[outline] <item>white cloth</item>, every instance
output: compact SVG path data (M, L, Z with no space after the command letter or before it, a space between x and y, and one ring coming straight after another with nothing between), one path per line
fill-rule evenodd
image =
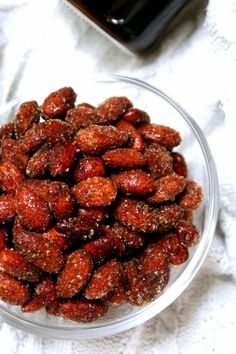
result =
M236 305L236 186L233 154L236 148L235 127L236 102L235 98L236 74L236 0L210 0L209 5L203 0L192 1L189 11L183 21L162 43L161 47L147 58L142 58L123 52L68 9L61 5L55 0L48 2L32 0L0 0L0 105L19 95L29 95L31 86L34 94L40 93L43 85L53 89L66 84L77 87L85 81L98 73L113 73L129 75L146 81L161 88L178 101L196 120L206 135L217 164L220 183L220 208L219 221L215 236L207 258L197 276L185 292L171 305L158 316L144 324L121 334L98 340L76 342L52 340L31 335L20 331L0 322L0 332L1 354L43 354L62 353L71 354L82 353L91 354L122 353L127 354L168 353L234 353L234 339L236 327L235 311Z

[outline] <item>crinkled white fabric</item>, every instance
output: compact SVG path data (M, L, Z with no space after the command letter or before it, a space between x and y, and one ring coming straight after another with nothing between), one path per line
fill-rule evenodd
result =
M55 0L48 2L32 0L0 0L0 105L19 95L30 96L31 87L37 98L46 84L48 90L67 85L79 87L84 82L100 73L113 73L124 74L142 79L161 88L178 101L196 120L206 135L214 156L218 169L220 184L220 210L218 226L207 258L197 276L185 292L170 306L157 317L140 326L123 333L103 339L77 342L53 340L30 335L0 322L0 332L1 354L49 354L53 353L68 354L84 353L89 354L122 353L126 354L161 353L232 353L236 326L235 314L236 302L236 201L235 194L236 184L233 155L236 145L234 115L236 111L235 89L236 81L236 51L235 47L236 25L236 2L232 0L210 0L209 4L202 0L193 1L181 24L163 41L161 47L145 59L123 52L68 9Z
M219 0L210 0L208 8L208 15L206 21L206 25L210 35L211 41L211 47L214 53L214 68L217 73L216 80L216 85L218 85L221 104L221 108L225 115L226 129L227 139L225 139L224 144L228 152L228 158L222 159L222 164L218 167L224 171L222 181L221 198L221 208L219 217L220 225L225 236L225 240L229 258L230 258L232 271L236 280L236 238L232 236L235 234L236 228L236 170L230 161L232 161L235 144L234 138L236 129L236 118L235 120L236 104L235 96L236 88L236 0L226 0L223 2ZM224 154L222 148L222 155Z

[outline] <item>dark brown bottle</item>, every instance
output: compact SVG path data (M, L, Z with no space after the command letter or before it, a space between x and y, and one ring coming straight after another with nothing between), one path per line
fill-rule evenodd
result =
M67 0L76 8L94 23L107 33L114 39L128 48L132 51L139 53L144 52L151 48L160 36L177 14L189 0Z

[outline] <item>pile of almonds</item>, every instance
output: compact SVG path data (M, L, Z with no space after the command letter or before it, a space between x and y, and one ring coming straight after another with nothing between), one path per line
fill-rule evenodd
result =
M192 211L198 207L202 200L202 191L195 181L188 179L185 159L180 153L172 150L182 142L179 133L170 127L151 123L147 113L137 108L125 97L110 97L96 107L86 103L75 104L76 94L72 88L64 87L50 94L40 107L36 101L22 102L14 119L0 128L1 161L0 166L0 299L10 304L21 306L23 312L33 312L43 308L50 314L81 322L91 322L106 314L109 306L117 306L127 302L134 305L141 306L154 300L167 284L171 265L178 265L188 260L188 247L195 246L199 239L199 232L192 222Z

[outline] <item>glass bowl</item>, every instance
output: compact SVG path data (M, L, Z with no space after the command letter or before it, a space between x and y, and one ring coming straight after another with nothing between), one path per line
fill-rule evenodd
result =
M190 254L187 262L179 266L172 266L169 283L162 293L151 303L142 307L137 307L126 304L119 307L110 309L105 317L93 323L87 324L76 323L52 316L47 315L44 310L34 313L22 313L20 308L0 302L0 316L6 323L28 332L52 338L76 340L104 337L119 333L141 324L157 315L174 301L183 292L193 279L202 264L210 245L216 225L218 212L218 182L216 168L206 138L196 123L185 111L181 106L160 90L142 81L127 77L115 76L85 84L81 87L72 86L78 94L77 102L88 102L95 105L101 102L106 98L113 96L125 95L133 101L134 106L148 112L152 122L169 126L181 132L182 144L175 150L183 153L188 165L189 177L194 179L203 188L204 200L201 206L194 212L194 224L200 229L201 239L197 246L190 248ZM0 122L4 123L12 118L20 102L25 100L16 99L0 110ZM38 102L50 92L46 86L41 97L29 97L25 99L38 99Z

